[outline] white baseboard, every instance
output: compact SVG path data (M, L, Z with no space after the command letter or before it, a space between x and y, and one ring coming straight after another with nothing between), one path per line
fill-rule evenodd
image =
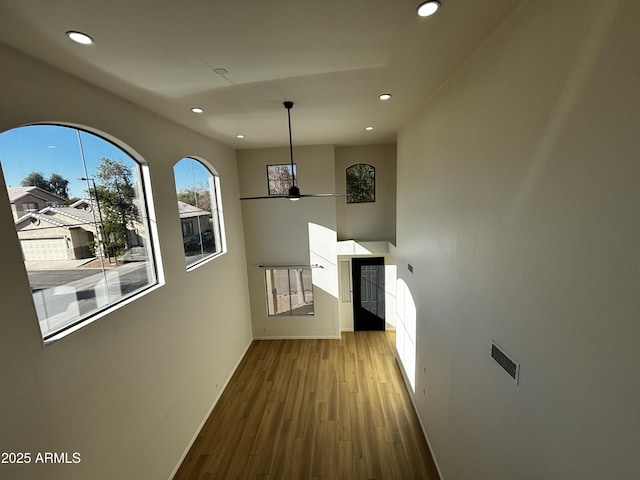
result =
M396 327L394 325L388 324L385 327L385 331L391 331L395 332L396 331ZM341 332L353 332L355 331L353 327L350 327L346 328L341 328Z
M219 391L218 395L215 398L211 406L208 410L202 421L198 427L193 437L189 443L186 449L180 458L176 466L170 475L169 480L173 479L188 454L189 451L195 442L206 422L209 418L212 412L236 371L238 367L244 358L254 339L252 339L245 348L242 354L234 366L231 372Z
M254 340L302 340L323 339L341 339L341 335L312 335L310 336L254 336Z
M440 480L444 480L442 473L435 455L424 425L421 417L420 416L412 394L412 389L403 365L401 361L400 361L396 351L396 361L399 367L412 404L420 425L427 444L435 465L437 472L439 476Z

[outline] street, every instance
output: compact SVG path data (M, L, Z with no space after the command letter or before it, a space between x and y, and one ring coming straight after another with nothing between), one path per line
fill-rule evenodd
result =
M136 262L109 269L80 268L59 270L33 270L28 272L35 304L43 334L46 335L66 325L70 322L84 317L98 310L105 308L126 297L149 284L146 262Z

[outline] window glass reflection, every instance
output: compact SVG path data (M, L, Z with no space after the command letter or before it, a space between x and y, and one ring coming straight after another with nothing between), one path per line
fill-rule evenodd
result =
M219 191L219 179L201 162L192 158L183 158L174 167L174 173L185 260L187 268L195 265L203 260L223 251L222 246L222 238Z

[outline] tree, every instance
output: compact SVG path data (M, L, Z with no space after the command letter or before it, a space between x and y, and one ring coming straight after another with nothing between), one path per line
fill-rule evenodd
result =
M93 199L97 195L96 202L99 202L99 209L102 215L103 234L107 237L103 240L114 255L129 247L129 232L135 229L140 217L135 201L137 195L133 182L133 173L131 168L122 162L102 157L98 166L96 174L97 181L95 191L90 191L90 195Z
M346 173L346 181L347 203L362 203L375 201L375 168L367 164L356 164L347 168Z
M57 173L52 173L47 180L41 172L32 171L20 181L22 187L33 186L38 187L56 195L64 199L68 199L68 187L69 181L67 180Z
M68 199L68 187L69 181L64 178L60 175L56 173L52 173L48 180L49 187L48 191L57 195L65 199Z
M192 186L186 187L180 190L177 195L178 200L211 213L212 211L211 195L208 186L204 185L199 185L197 186Z
M46 180L41 172L32 171L28 175L24 177L20 183L20 185L24 187L33 186L41 188L48 191L49 185L48 181Z
M268 191L269 195L287 195L293 182L293 176L296 172L296 165L293 166L293 173L292 175L291 165L287 164L280 164L276 165L267 165L268 183ZM297 179L296 184L297 186Z

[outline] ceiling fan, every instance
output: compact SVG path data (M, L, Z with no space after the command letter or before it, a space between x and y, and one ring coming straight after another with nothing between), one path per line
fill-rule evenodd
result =
M239 199L241 200L271 199L276 198L286 198L293 201L297 201L301 198L314 197L328 197L347 196L344 195L328 193L302 194L296 185L293 155L292 135L291 124L291 108L293 107L294 103L290 101L286 101L282 103L287 110L288 121L289 141L291 176L291 185L288 190L288 194L276 194L252 197L243 197Z

